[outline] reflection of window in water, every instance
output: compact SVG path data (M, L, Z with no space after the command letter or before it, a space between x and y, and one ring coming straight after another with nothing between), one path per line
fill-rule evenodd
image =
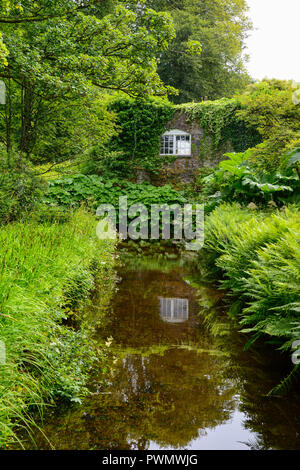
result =
M160 303L160 315L163 320L169 322L176 323L183 322L188 320L188 299L170 298L165 298L159 297Z

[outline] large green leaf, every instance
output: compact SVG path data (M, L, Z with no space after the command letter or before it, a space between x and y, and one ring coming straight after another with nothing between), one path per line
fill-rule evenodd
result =
M289 156L290 154L290 158L288 162L288 167L290 167L296 164L299 164L300 162L300 147L298 148L297 148L288 154Z

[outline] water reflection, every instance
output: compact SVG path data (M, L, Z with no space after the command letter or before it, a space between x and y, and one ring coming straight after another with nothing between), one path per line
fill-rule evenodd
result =
M188 307L189 303L188 299L169 298L165 298L159 297L160 303L160 315L163 320L167 322L174 323L180 323L188 320Z
M113 374L105 379L105 387L100 372L95 369L91 386L92 396L86 399L84 405L61 413L48 420L42 428L56 449L175 449L179 448L208 449L270 449L300 449L300 405L298 397L289 401L264 398L266 394L281 378L280 359L274 361L274 353L270 349L244 351L244 337L234 330L224 314L213 319L220 297L220 292L206 288L192 288L196 281L181 268L173 265L169 272L151 268L128 269L129 264L118 273L123 279L113 303L110 321L99 333L101 340L112 336L118 359L114 366ZM38 449L49 448L49 444L39 433L35 438ZM188 284L183 279L186 274L190 276Z

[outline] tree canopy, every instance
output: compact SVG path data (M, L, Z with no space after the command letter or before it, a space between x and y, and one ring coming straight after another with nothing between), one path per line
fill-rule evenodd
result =
M155 9L169 11L173 18L177 35L166 52L162 54L159 67L159 73L164 83L173 86L179 90L179 95L173 98L176 103L188 102L193 100L198 101L205 99L215 99L232 96L234 92L242 90L250 80L245 68L244 42L248 32L252 27L247 15L248 6L245 0L148 0ZM201 43L201 55L198 51L194 51L188 46L194 42Z
M259 168L264 171L275 171L280 165L284 154L300 146L300 104L294 104L293 99L294 87L292 81L275 80L277 79L269 80L267 79L249 86L239 98L242 108L238 113L239 117L245 122L247 126L256 128L262 137L263 142L252 149L251 160Z
M29 1L18 2L14 1L1 1L0 26L2 31L0 77L6 79L8 89L13 91L7 104L4 118L6 131L2 139L9 149L11 144L14 116L19 113L14 134L18 141L19 149L27 155L31 152L37 136L39 124L53 103L62 100L66 103L70 99L86 95L92 87L108 90L121 90L135 97L167 93L157 73L157 57L168 45L174 36L174 31L170 15L147 8L137 2L129 2L110 0L53 0L55 1L41 0L35 2Z

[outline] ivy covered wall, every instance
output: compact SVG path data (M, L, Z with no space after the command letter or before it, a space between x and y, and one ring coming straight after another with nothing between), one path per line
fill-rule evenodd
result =
M223 155L228 151L241 152L260 143L261 139L259 134L254 128L250 128L236 115L241 106L238 99L224 99L213 101L175 105L165 100L152 98L146 101L137 101L130 98L119 98L113 100L110 105L110 109L115 112L118 129L118 135L111 140L110 149L119 155L115 163L116 169L122 177L135 177L137 173L143 171L151 175L160 174L163 167L177 169L178 173L186 171L192 173L195 169L205 166L213 166L223 159ZM160 139L165 129L177 128L192 133L192 157L173 157L160 156Z
M204 152L203 158L213 157L215 153L220 153L229 146L236 152L242 152L254 146L261 142L261 137L257 130L253 128L247 127L245 123L237 116L237 111L241 109L241 105L238 99L228 99L224 98L216 101L206 101L199 103L191 103L183 104L178 106L178 112L185 114L187 123L192 126L195 122L202 127L204 132L203 147L200 151Z
M110 146L110 150L120 152L119 157L115 163L121 175L127 176L133 176L138 169L156 173L167 162L159 156L160 150L160 142L161 136L164 132L167 124L172 118L176 110L175 106L168 102L158 99L151 99L143 101L138 101L128 98L122 98L112 101L110 108L116 115L116 123L118 130L118 135L112 139Z

